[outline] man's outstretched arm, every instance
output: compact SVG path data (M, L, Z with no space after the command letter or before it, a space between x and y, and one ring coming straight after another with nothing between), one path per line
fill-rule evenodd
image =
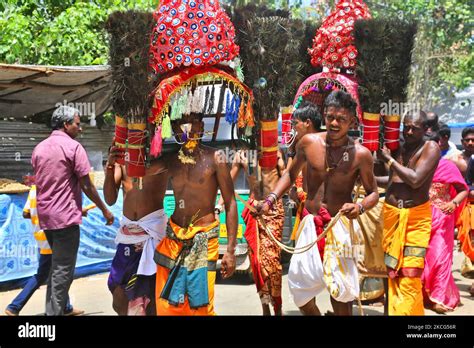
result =
M237 206L234 195L234 185L226 163L218 159L219 156L216 151L215 161L216 163L216 172L218 184L224 202L226 213L226 223L228 243L226 252L223 257L221 265L221 273L224 279L225 278L231 277L235 270L235 255L236 239L238 224L238 215Z
M295 159L292 164L290 168L286 171L278 181L273 192L269 195L272 195L275 201L280 198L283 194L289 190L299 174L303 166L306 161L305 152L305 148L311 141L310 135L305 135L298 143L296 149L296 154ZM270 210L270 206L266 199L265 202L262 204L257 205L257 215L263 215L267 214Z
M109 152L109 156L107 162L105 170L104 193L105 202L110 206L115 204L118 197L118 193L120 188L122 177L122 169L120 165L116 162L119 157L122 153L114 146L112 146Z
M381 155L380 157L386 162L391 161L390 169L397 173L397 174L403 181L405 183L415 189L421 187L434 171L437 167L441 156L438 144L432 141L428 141L425 145L419 160L417 161L417 165L415 169L408 168L399 163L392 158L389 150L385 147L380 151Z
M378 202L379 197L376 180L374 174L374 162L370 151L363 147L360 147L360 164L359 171L360 179L366 193L366 195L362 201L357 203L345 203L340 211L350 219L355 219L366 210L373 208Z
M91 181L88 174L78 179L82 190L89 199L96 204L97 207L101 210L103 215L106 220L106 225L110 225L114 222L114 217L112 213L108 210L106 206L100 197L95 187Z

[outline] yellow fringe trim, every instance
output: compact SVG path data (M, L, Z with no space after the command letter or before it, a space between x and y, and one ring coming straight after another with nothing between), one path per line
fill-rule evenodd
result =
M399 115L393 114L395 115L385 115L384 118L385 122L400 122L401 120L401 116Z
M116 115L115 118L115 124L118 126L126 128L128 123L126 118L122 117L123 116Z
M265 152L274 152L278 151L278 146L270 147L262 147L261 145L260 150L261 150Z
M370 113L363 112L363 119L373 121L378 121L380 118L380 114Z
M276 121L261 121L261 130L267 131L265 130L274 130L278 128L278 120L274 120Z
M146 129L146 124L144 123L129 123L128 125L128 129L131 130L142 130L142 131Z

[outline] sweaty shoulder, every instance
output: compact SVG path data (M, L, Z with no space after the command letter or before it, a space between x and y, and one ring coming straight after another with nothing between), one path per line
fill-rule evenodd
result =
M212 156L214 160L215 163L221 163L224 158L225 160L225 151L215 148L207 146L202 146L202 147L205 152L206 157L209 156L209 157Z
M303 147L307 146L311 144L323 144L324 142L324 137L320 134L322 133L310 133L303 136L298 144L299 145Z
M440 155L440 149L438 143L434 141L430 140L427 140L424 146L424 150L429 150L431 153L431 151L439 153L439 157Z
M356 152L359 156L365 157L369 157L372 158L372 153L366 147L361 144L357 142L354 143L354 144Z

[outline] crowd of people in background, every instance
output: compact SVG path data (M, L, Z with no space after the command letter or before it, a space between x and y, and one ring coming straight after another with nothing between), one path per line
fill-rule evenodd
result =
M246 224L245 236L249 243L253 274L264 315L271 315L270 304L276 315L282 315L280 247L267 232L280 241L284 218L281 197L289 191L291 199L300 204L295 250L313 246L302 253L294 253L290 263L288 284L295 303L304 315L321 315L315 298L327 287L335 315L352 315L352 305L360 293L356 256L346 252L352 250L362 223L358 218L376 206L382 198L384 265L387 271L385 303L388 315L423 315L425 307L441 313L454 310L460 304L460 295L452 274L453 255L456 236L466 257L467 272L472 271L474 249L472 244L474 188L474 127L462 130L462 151L450 142L450 130L434 113L408 112L403 119L403 133L398 151L391 151L384 146L374 155L348 133L357 126L356 104L350 95L336 90L327 97L323 110L306 101L294 111L292 124L296 132L295 142L288 150L288 162L280 150L276 168L262 172L244 156L236 156L232 164L219 161L218 151L203 145L198 139L205 126L198 115L189 115L173 122L173 130L178 134L188 124L184 154L195 162L183 162L178 153L167 154L153 161L143 181L143 187L138 188L127 175L125 165L118 163L124 153L112 145L105 169L104 197L107 204L114 205L121 188L124 193L124 207L116 240L117 250L110 273L108 285L112 294L114 310L120 315L212 315L218 244L219 214L225 210L229 243L222 262L221 274L225 279L234 273L237 213L233 181L243 169L250 185L250 198L243 213ZM114 218L99 196L89 177L90 166L84 148L74 138L81 132L79 112L72 108L61 105L52 116L53 133L35 148L32 159L36 183L32 188L23 217L31 219L40 249L40 267L23 291L6 309L7 315L17 315L36 289L47 280L46 315L81 315L83 311L72 308L68 298L79 245L79 225L87 210L81 206L83 191L103 213L106 224L112 224ZM172 182L176 204L174 214L168 219L163 210L163 201L168 180ZM354 189L362 185L365 193L360 201L354 200ZM375 163L383 163L384 175L374 172ZM222 196L215 204L219 188ZM384 194L379 194L379 187L385 188ZM323 120L327 130L320 130ZM469 292L474 297L474 283Z

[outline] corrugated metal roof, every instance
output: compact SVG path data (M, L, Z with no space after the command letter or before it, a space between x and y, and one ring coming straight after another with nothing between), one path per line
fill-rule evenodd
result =
M37 144L49 136L52 130L44 125L32 123L15 121L13 122L0 121L0 177L18 180L22 181L22 176L33 172L31 165L31 155L34 148ZM76 139L83 145L87 152L92 165L99 169L93 162L101 162L97 158L101 155L104 160L106 159L108 148L111 144L114 133L112 127L102 128L102 130L82 124L83 133Z
M0 117L11 117L17 119L22 119L27 116L54 110L57 103L89 104L82 116L91 116L92 105L96 116L102 115L111 106L111 99L112 87L110 82L111 78L111 71L109 66L53 66L0 64Z

